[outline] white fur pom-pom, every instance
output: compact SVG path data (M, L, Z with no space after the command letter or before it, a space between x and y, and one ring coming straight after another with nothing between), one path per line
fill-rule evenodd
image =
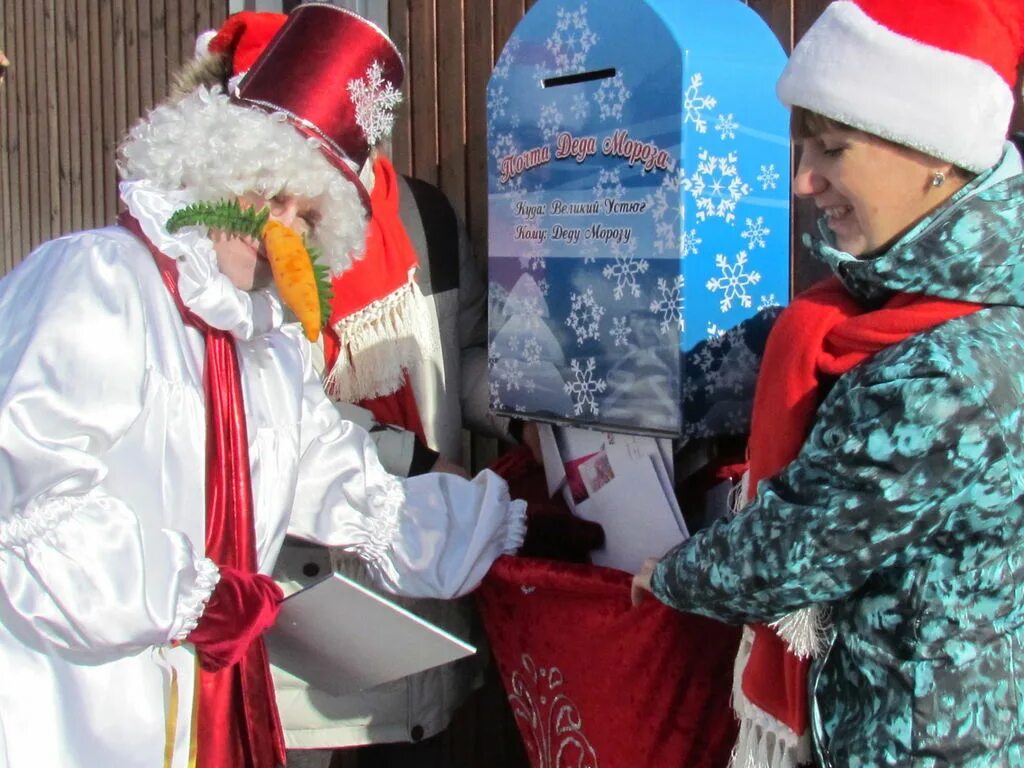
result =
M206 56L209 52L209 47L210 43L217 33L217 30L206 30L197 36L194 49L194 56L198 59Z

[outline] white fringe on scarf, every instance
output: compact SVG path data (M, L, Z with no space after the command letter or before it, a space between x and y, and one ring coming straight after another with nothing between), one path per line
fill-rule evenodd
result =
M732 694L732 705L740 724L739 734L729 764L730 768L795 768L811 760L811 743L809 733L799 735L749 701L743 693L741 684L743 672L748 662L754 638L753 630L749 627L744 627L734 669L734 678Z
M786 643L792 653L800 659L818 658L827 650L831 634L830 612L827 607L817 606L810 606L787 615L769 625Z
M399 389L405 380L405 372L418 362L430 359L438 353L438 342L435 328L424 297L415 281L411 280L388 296L337 322L334 326L341 344L339 355L325 382L325 390L330 397L346 403L391 394Z
M811 742L809 732L799 735L749 701L742 691L742 677L750 655L755 633L750 627L745 627L735 663L732 697L734 711L740 722L740 731L730 762L730 768L794 768L811 760ZM831 635L830 614L826 606L810 606L787 615L769 625L786 643L790 651L799 659L816 658L826 652ZM749 497L749 469L742 477L730 500L731 512L736 515L745 506Z

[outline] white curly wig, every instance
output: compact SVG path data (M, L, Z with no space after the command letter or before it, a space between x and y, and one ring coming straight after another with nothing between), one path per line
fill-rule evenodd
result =
M320 248L324 262L336 276L363 254L367 215L356 189L320 152L319 142L298 133L281 114L272 114L233 103L219 86L201 86L177 100L160 104L131 129L118 151L118 170L123 180L147 180L167 190L187 189L199 200L215 201L253 192L269 198L279 194L301 195L318 200L321 216L310 243Z

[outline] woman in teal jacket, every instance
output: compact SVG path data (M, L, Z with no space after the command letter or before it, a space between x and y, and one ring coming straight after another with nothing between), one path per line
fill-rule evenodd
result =
M840 0L831 4L799 44L777 87L781 99L794 109L793 126L801 154L793 192L814 201L821 212L821 239L809 243L865 313L877 310L897 293L979 304L874 352L822 391L805 439L792 461L758 484L752 502L733 519L717 522L659 560L652 560L634 580L635 601L647 590L674 608L739 623L772 622L811 605L831 609L831 633L807 675L814 756L822 766L1024 766L1024 701L1016 672L1024 663L1024 183L1020 153L1005 137L1024 33L1024 12L1017 1L932 0L923 14L918 4L889 0ZM770 756L770 749L752 764L789 765L807 753ZM767 378L783 373L764 369L758 395Z

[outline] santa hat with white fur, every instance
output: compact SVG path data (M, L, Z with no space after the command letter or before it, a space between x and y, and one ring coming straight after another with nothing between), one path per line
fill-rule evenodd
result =
M1024 36L1024 4L1019 0L837 0L831 3L796 46L777 86L778 97L788 106L799 106L845 124L931 155L973 172L981 172L999 162L1012 111Z

